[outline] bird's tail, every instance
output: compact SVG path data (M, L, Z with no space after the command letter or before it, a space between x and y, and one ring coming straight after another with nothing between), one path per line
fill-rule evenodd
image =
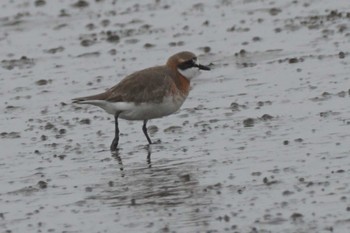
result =
M95 95L83 97L80 97L72 99L73 103L82 104L90 104L94 103L99 100L105 100L107 97L107 93L105 93L107 92Z

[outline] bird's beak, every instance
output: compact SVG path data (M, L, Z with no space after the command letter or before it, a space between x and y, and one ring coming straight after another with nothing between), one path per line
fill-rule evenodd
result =
M209 66L205 66L200 64L197 64L197 67L201 70L207 70L207 71L211 70Z

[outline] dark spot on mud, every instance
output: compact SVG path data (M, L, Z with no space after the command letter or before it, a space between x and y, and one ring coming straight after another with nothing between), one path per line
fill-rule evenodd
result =
M12 27L13 26L17 26L23 23L25 21L21 20L14 20L10 21L6 23L3 24L3 26L7 26Z
M204 105L200 104L198 106L194 107L194 110L204 110L205 109Z
M268 114L264 114L260 119L262 119L264 121L272 120L273 118L274 117Z
M253 43L254 42L258 42L262 40L261 37L256 36L252 38Z
M228 32L234 32L236 28L237 27L233 26L227 29L225 30Z
M67 13L65 9L61 9L59 15L59 17L68 17L71 15ZM67 24L66 26L68 26Z
M107 38L106 40L111 43L118 43L120 39L120 38L116 33L116 32L107 31Z
M54 127L54 125L52 123L48 122L47 123L44 128L47 130L53 129Z
M339 52L338 56L339 56L340 59L344 59L345 57L345 53L343 52Z
M42 189L48 188L47 187L47 182L43 181L39 181L38 184L38 186Z
M53 26L53 30L59 30L68 26L68 24L60 24L54 27Z
M258 101L257 104L258 107L261 107L267 105L272 105L272 102L270 101Z
M79 1L73 4L72 6L76 8L84 8L89 6L89 3L83 0L79 0Z
M116 49L112 49L108 51L109 54L114 56L115 55L117 54L117 50Z
M337 96L342 98L346 97L347 93L346 91L340 91L342 92L338 92L337 95Z
M242 49L237 53L235 53L235 56L245 56L247 53L247 51L243 49Z
M299 213L294 213L289 217L291 218L293 222L297 222L302 221L303 215Z
M20 68L18 69L26 68L30 68L34 66L35 64L35 63L34 59L28 58L26 56L22 56L20 59L4 60L1 61L1 66L5 69L11 70L14 68Z
M35 82L37 84L35 85L41 86L46 85L52 81L50 80L40 79L42 80L39 80Z
M298 142L300 143L304 141L303 140L302 138L298 138L293 141Z
M252 172L251 175L254 176L259 176L263 173L259 172Z
M164 130L165 133L181 133L182 131L182 127L180 126L171 126L165 129Z
M139 39L133 38L131 39L129 39L125 40L125 43L128 44L135 44L139 42Z
M245 105L241 105L235 102L232 102L230 106L230 109L233 111L240 111L241 109L245 109L248 107Z
M269 11L270 15L275 16L283 11L279 8L271 8Z
M96 26L92 23L90 23L85 26L88 30L92 30L96 29Z
M130 200L130 204L132 205L136 205L136 200L134 198Z
M87 192L92 192L93 190L93 188L91 187L86 187L85 190Z
M282 194L284 196L289 196L293 194L294 194L294 192L287 190L285 191L283 191Z
M210 119L209 122L209 123L213 124L211 123L215 123L219 121L219 119Z
M20 133L18 132L14 132L6 133L8 132L4 132L0 133L1 138L11 139L20 138Z
M263 183L268 186L270 186L270 185L278 183L278 181L274 180L270 180L266 177L263 178Z
M20 109L24 109L23 108L18 106L8 105L7 107L6 105L6 109L5 107L6 111L3 111L6 113L15 111Z
M83 58L82 57L86 58L91 57L96 57L100 56L100 52L97 51L95 52L84 53L76 56L79 58Z
M207 46L202 47L198 48L203 51L205 53L209 53L211 51L211 47Z
M143 47L147 49L155 47L155 45L150 43L145 43Z
M238 67L243 68L253 67L257 65L256 63L252 63L244 62L242 63L237 63L237 65Z
M169 45L170 47L183 46L184 44L184 42L183 41L180 41L176 42L170 42Z
M60 133L61 135L66 134L66 129L60 129L59 131L59 135Z
M325 101L331 98L332 96L332 94L328 92L323 92L320 97L314 97L309 100L311 100L315 102L324 101Z
M106 19L102 20L100 24L104 27L106 27L110 24L110 20Z
M45 50L44 51L45 53L54 54L59 52L63 52L64 51L64 47L60 46L58 47Z
M159 129L157 126L153 125L147 127L148 133L151 133L149 134L153 135L160 130Z
M288 140L284 140L283 143L283 145L288 145L289 143L289 141Z
M45 0L36 0L34 4L36 7L43 6L47 3L46 2Z
M244 127L253 127L255 122L256 121L252 118L248 118L244 120L243 119L243 123Z
M85 39L80 42L81 46L88 47L94 44L95 42L96 44L96 40L93 40Z
M90 124L91 122L91 120L87 118L83 119L78 122L81 124Z
M280 28L276 28L274 29L275 33L279 33L283 30Z
M311 187L315 184L312 182L307 182L306 185L306 187Z
M297 63L299 62L298 58L290 58L288 61L290 64Z
M332 95L328 92L323 92L322 95L322 97L328 97Z
M192 179L191 178L190 174L184 174L186 175L181 175L180 178L183 182L188 182Z
M230 217L227 215L222 216L224 217L220 216L216 219L219 221L223 221L228 222L230 221Z
M68 155L62 154L57 156L60 160L64 160L67 156Z

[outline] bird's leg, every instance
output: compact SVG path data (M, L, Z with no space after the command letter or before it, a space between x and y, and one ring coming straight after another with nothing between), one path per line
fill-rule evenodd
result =
M148 120L144 120L144 123L142 128L143 132L147 139L149 144L152 144L152 142L149 136L148 137L147 126L146 125Z
M118 120L118 116L120 115L116 115L114 116L115 120L115 136L110 147L110 150L113 151L117 151L117 148L119 140L119 133Z

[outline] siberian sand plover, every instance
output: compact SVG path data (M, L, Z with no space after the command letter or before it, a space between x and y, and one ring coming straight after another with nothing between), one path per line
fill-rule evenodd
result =
M119 138L118 118L129 120L143 120L143 125L142 130L147 139L149 144L153 144L148 134L146 125L148 120L169 115L177 111L182 105L189 93L190 87L190 80L199 73L199 70L210 70L209 66L200 65L197 61L196 55L187 51L182 51L170 57L165 65L152 67L138 71L126 77L116 85L104 92L100 94L85 97L81 97L73 99L73 103L82 104L88 104L95 105L103 109L108 113L113 115L115 119L115 136L110 147L111 151L116 151L118 146Z

